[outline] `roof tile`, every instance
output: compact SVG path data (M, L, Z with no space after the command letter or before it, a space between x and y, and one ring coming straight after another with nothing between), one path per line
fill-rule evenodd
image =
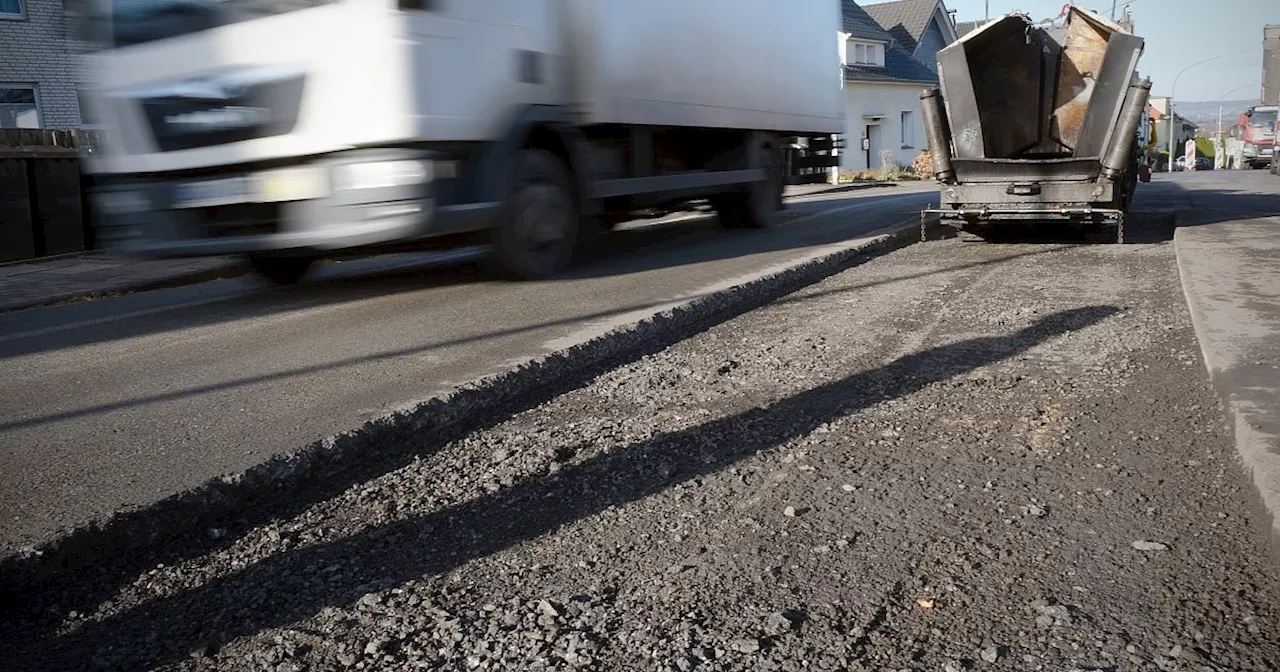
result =
M847 33L854 37L865 39L887 42L892 40L891 36L854 0L842 0L843 24L843 32Z
M845 67L845 77L847 81L858 82L885 82L908 83L927 85L938 85L938 76L904 50L895 45L885 51L885 64L883 68L871 66L849 65Z
M896 0L898 1L867 5L863 8L871 17L899 41L900 45L909 52L914 52L930 21L938 8L939 0Z

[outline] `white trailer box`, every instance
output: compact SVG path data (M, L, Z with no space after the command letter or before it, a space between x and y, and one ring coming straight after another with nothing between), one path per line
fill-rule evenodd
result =
M767 227L781 206L787 168L785 153L795 138L838 135L842 128L842 82L838 46L842 3L832 0L315 0L284 4L274 0L67 0L81 17L82 36L99 48L89 62L100 77L84 98L112 141L89 159L100 241L122 251L158 256L243 254L274 282L295 282L316 258L420 242L478 242L491 246L502 270L517 277L545 277L564 267L582 230L709 202L727 226Z
M841 26L840 2L827 0L563 0L566 17L567 41L564 51L570 99L584 115L582 122L771 130L792 133L841 133L843 113L837 33Z

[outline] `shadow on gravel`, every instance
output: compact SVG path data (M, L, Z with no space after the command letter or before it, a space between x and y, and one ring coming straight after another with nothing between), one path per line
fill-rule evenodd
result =
M848 294L870 288L918 279L941 273L950 273L1030 257L1061 252L1077 246L1064 246L1054 248L1011 254L997 258L956 265L947 266L933 270L899 276L891 278L832 289L815 291L804 291L776 300L775 304L801 303L827 296L839 294Z
M834 419L1006 359L1063 334L1090 327L1119 311L1113 306L1094 306L1055 313L1011 335L979 338L930 349L796 395L773 404L663 435L562 468L558 473L544 476L426 515L399 520L328 543L286 551L182 593L160 597L62 636L38 635L30 624L10 623L4 640L10 651L0 655L4 669L143 669L177 662L201 646L213 650L226 641L302 620L329 606L348 605L368 592L443 573L467 562L547 534L608 507L636 501L678 484L725 468L808 433Z

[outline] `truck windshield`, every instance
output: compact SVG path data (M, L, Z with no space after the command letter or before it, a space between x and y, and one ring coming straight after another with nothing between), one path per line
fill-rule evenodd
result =
M333 3L339 0L107 0L98 2L83 0L75 13L80 22L82 38L99 48L117 48L196 33L217 27L271 15Z
M1255 111L1250 118L1250 125L1256 127L1271 128L1277 121L1277 111L1273 110L1269 111Z

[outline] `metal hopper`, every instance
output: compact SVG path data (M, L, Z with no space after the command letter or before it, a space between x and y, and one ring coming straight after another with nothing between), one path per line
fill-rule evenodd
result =
M1137 80L1136 68L1144 46L1143 39L1087 10L1070 5L1062 23L1034 23L1018 13L992 21L938 52L941 89L926 90L921 97L927 136L937 179L943 184L941 204L936 211L946 222L961 226L1007 220L1046 220L1113 225L1121 236L1123 215L1136 185L1137 132L1146 108L1151 82Z

